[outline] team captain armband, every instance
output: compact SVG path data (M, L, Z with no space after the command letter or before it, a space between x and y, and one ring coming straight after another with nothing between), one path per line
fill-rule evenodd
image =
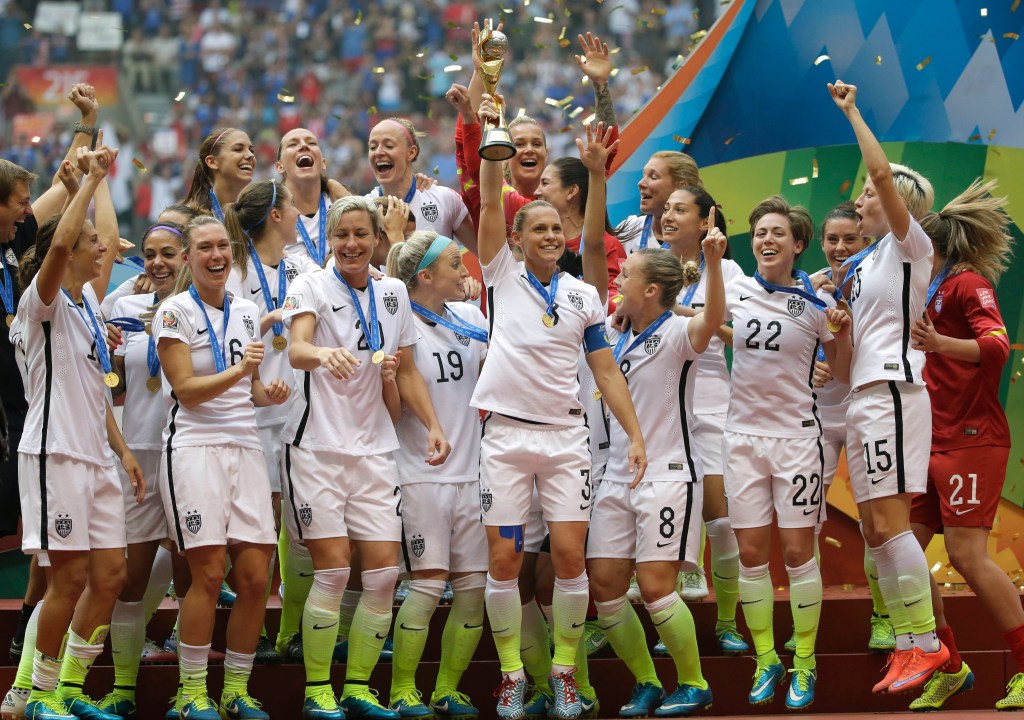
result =
M600 349L609 348L610 346L605 330L604 324L595 324L585 329L583 341L585 353L589 354Z

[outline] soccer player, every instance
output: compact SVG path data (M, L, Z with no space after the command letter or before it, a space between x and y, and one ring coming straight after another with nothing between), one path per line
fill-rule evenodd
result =
M190 187L185 203L200 212L211 213L222 223L224 218L223 206L236 200L242 189L252 182L256 164L256 158L250 138L244 131L229 127L215 129L208 134L201 144Z
M652 155L644 167L642 176L638 183L640 195L640 213L626 218L615 229L614 233L620 240L627 254L646 247L658 247L662 237L661 218L669 197L673 191L682 186L703 187L695 161L687 154L675 151L658 151Z
M918 688L949 660L949 652L936 636L927 560L910 529L911 496L926 491L932 412L923 379L924 353L910 345L912 323L924 312L933 256L932 243L918 222L934 203L934 190L923 176L903 166L891 166L856 106L856 86L837 81L827 86L835 104L848 118L860 146L868 176L856 206L861 234L882 239L846 262L839 284L855 316L851 377L852 394L847 416L847 447L857 450L848 454L851 484L861 517L862 532L877 565L880 591L888 608L897 641L883 680L874 686L874 693L907 692Z

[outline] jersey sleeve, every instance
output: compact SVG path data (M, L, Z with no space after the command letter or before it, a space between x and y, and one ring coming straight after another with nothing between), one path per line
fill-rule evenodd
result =
M44 304L38 292L37 285L38 276L36 276L22 295L17 312L18 316L24 319L40 322L50 319L54 316L57 308L57 303L67 301L60 290L49 305Z
M738 302L739 288L739 283L727 281L724 289L725 293L725 310L723 318L723 324L733 321L732 310Z
M456 228L459 228L469 215L467 207L458 193L446 187L443 196L451 214L451 223L452 233L454 236Z
M933 252L933 248L931 240L922 228L916 219L911 217L907 235L901 242L897 240L895 244L898 254L904 259L911 262L918 261L930 256Z
M967 277L959 289L958 297L963 313L975 336L981 350L980 366L999 374L1008 360L1010 349L1008 336L998 306L995 291L989 283L978 275L972 283Z
M194 333L193 318L175 303L165 303L157 310L153 323L153 331L159 341L165 338L175 339L187 344L191 344L191 339Z
M285 324L290 327L290 322L293 317L306 313L310 313L317 317L320 317L319 298L312 280L311 274L297 276L288 290L283 308L282 318Z
M121 298L117 298L111 307L109 317L125 317L129 312ZM128 331L122 329L122 341L113 351L112 355L124 357L127 347Z
M401 314L398 347L407 347L416 344L422 337L420 332L415 323L406 286L400 281L396 281L396 293L399 303L399 311Z
M669 335L672 348L681 361L694 360L699 359L700 355L694 349L689 338L688 326L691 319L684 316L673 316L668 322L673 330Z
M481 265L484 282L487 286L493 285L505 276L516 272L517 263L507 243L503 242L501 248L489 264Z

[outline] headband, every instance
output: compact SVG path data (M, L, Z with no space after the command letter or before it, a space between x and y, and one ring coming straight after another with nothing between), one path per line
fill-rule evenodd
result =
M228 127L224 129L217 137L211 147L211 152L216 146L220 140L223 136L225 134L233 128Z
M395 124L400 127L400 128L405 135L409 141L411 146L418 147L418 146L412 135L404 124L395 119L391 118L386 118L380 122L389 122Z
M170 232L180 238L182 238L182 232L173 226L160 224L162 225L156 225L151 227L144 237L144 239L154 232L161 229L166 230Z
M277 187L277 182L272 180L273 195L272 200L264 216L260 222L254 227L257 227L266 222L270 214L276 205L277 193L276 185Z
M415 274L425 269L433 263L440 255L453 241L449 238L444 236L438 235L432 242L419 264L414 274Z

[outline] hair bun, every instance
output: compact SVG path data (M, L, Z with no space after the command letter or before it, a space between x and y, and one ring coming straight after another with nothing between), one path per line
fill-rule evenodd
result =
M700 282L701 274L700 269L698 264L692 260L684 263L683 266L683 281L684 287Z

